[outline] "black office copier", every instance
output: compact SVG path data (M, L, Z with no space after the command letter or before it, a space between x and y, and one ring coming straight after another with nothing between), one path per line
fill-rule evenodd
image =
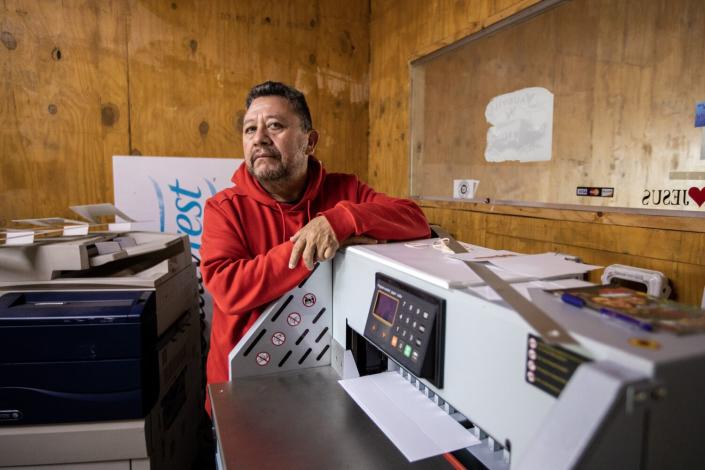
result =
M27 466L36 469L68 468L86 470L121 467L142 470L190 470L197 448L197 431L203 412L201 333L197 274L186 235L131 231L45 238L23 245L0 245L0 469Z

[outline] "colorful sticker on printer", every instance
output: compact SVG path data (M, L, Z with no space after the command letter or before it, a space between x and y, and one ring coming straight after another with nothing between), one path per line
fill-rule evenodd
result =
M614 197L614 187L580 187L580 186L576 188L576 196L595 197Z
M260 366L266 366L270 362L271 358L270 354L266 352L259 352L256 356L256 363Z
M316 303L316 296L312 293L308 293L304 295L302 299L303 305L307 307L311 307L315 305Z
M657 341L644 338L633 337L629 339L628 343L632 346L646 349L657 350L661 348L661 344Z
M695 120L695 127L705 127L705 102L698 102L700 103L696 103Z
M579 365L590 360L585 357L560 346L550 345L544 342L540 337L528 334L524 376L527 383L557 398Z
M279 332L276 332L272 335L271 340L272 344L276 346L280 346L286 342L286 335L282 332L277 331Z

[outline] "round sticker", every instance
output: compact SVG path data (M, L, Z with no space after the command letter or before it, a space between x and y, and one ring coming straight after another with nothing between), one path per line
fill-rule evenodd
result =
M271 358L269 353L265 352L259 352L256 356L256 361L259 366L265 366L269 363Z
M272 335L271 340L272 344L276 346L279 346L285 343L286 339L286 335L282 332L276 332Z
M287 317L287 323L291 326L296 326L301 323L301 315L297 312L291 312Z
M312 307L316 302L316 296L312 293L308 293L303 296L303 297L302 301L305 307Z

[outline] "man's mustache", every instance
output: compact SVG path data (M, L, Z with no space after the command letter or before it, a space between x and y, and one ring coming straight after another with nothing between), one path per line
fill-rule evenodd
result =
M252 160L253 164L258 158L264 157L275 158L281 161L281 153L275 148L266 148L255 151L252 156Z

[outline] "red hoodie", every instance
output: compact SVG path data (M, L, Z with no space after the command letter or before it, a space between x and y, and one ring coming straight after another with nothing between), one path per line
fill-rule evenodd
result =
M380 240L400 240L429 237L430 231L424 214L413 201L394 198L376 192L353 175L341 174L327 174L317 159L309 157L307 188L300 201L294 204L281 203L274 200L248 172L243 162L231 179L237 186L223 190L207 201L204 216L204 227L201 250L201 271L207 288L214 300L214 308L209 352L207 362L207 380L209 384L228 382L228 354L256 320L266 306L300 283L310 272L301 261L295 269L289 269L288 264L293 245L288 239L317 215L325 215L340 242L350 237L363 235ZM208 400L205 406L210 414L210 404Z

